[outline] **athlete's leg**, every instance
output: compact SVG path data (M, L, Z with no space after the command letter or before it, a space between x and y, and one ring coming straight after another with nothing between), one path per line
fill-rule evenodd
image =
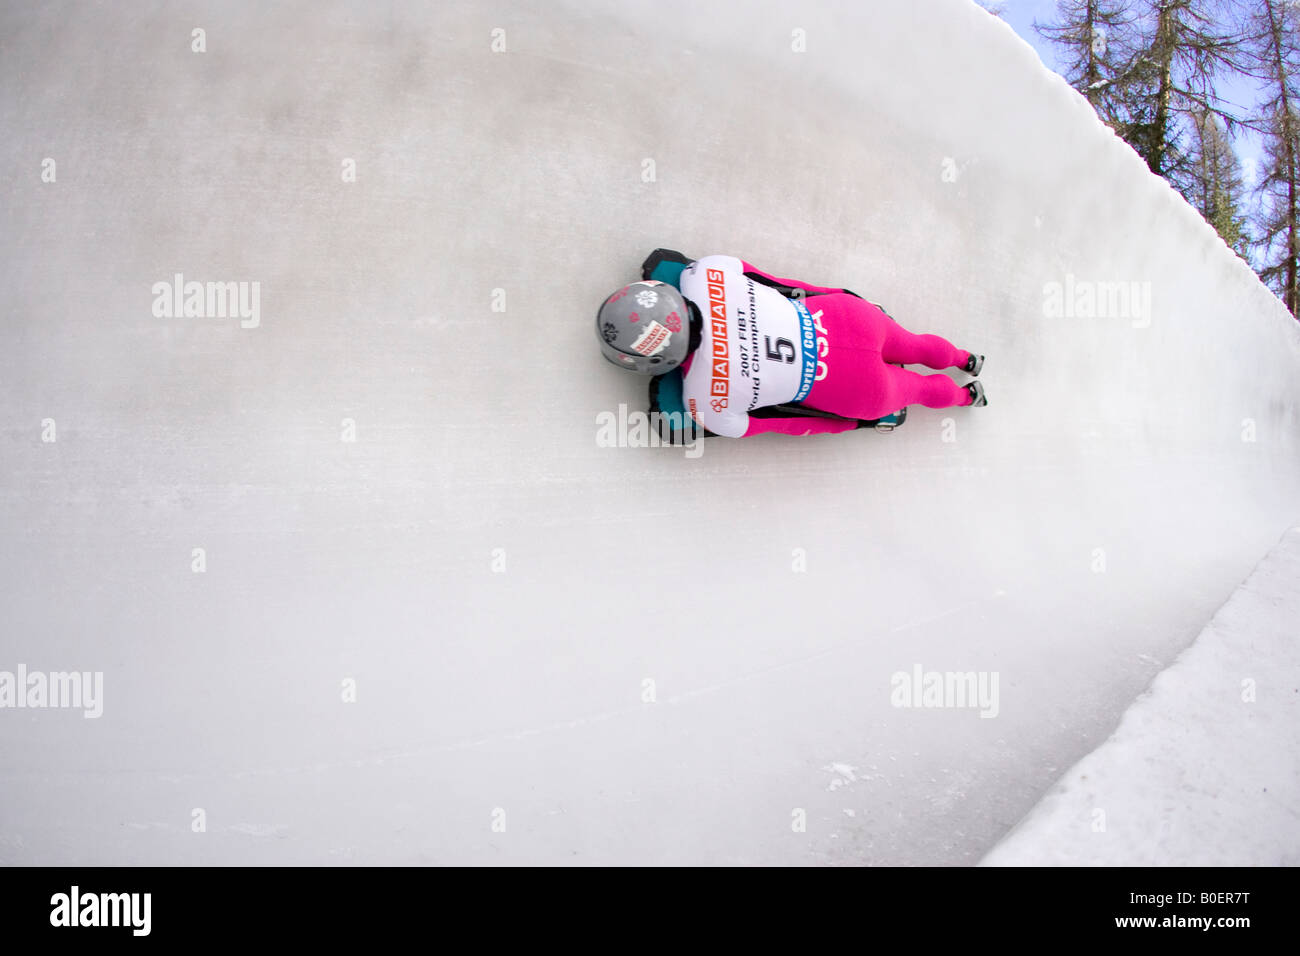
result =
M913 404L921 404L933 409L969 405L972 399L969 391L945 374L922 374L889 364L884 367L888 382L887 391L889 397L887 403L894 410Z
M922 364L933 369L960 368L966 364L971 354L965 350L958 349L945 339L934 334L915 334L905 329L881 310L878 320L883 326L882 354L886 362L908 364Z
M922 404L935 408L965 405L970 402L970 394L946 375L924 375L899 368L882 355L882 346L888 325L896 324L876 307L847 293L810 297L805 302L815 318L818 335L818 377L803 404L851 418L872 419L891 414L910 404ZM967 352L952 356L964 363Z

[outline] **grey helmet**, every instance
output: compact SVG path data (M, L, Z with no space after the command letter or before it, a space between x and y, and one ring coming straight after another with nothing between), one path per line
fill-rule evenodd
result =
M621 368L646 375L659 375L676 368L687 356L690 327L690 318L686 301L674 286L657 280L642 280L623 287L608 297L601 306L596 317L596 330L604 357Z

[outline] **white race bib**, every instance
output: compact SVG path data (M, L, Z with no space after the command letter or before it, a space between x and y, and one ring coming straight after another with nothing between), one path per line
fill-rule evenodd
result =
M683 399L695 420L718 435L742 437L748 426L748 412L757 408L803 400L811 388L817 366L815 333L809 313L775 290L744 276L741 260L728 256L707 256L683 270L680 282L682 295L696 304L703 318L702 338L683 381Z

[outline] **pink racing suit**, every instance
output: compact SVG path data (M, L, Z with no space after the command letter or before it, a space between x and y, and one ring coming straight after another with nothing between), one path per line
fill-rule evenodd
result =
M857 428L857 419L876 419L915 403L935 408L969 405L969 392L944 374L919 374L890 363L921 364L936 370L963 367L971 355L938 336L913 334L900 326L879 307L845 291L772 276L732 256L709 256L692 263L681 275L681 293L698 307L704 320L700 344L683 364L683 397L694 420L717 434L739 438L770 431L795 435L840 432ZM844 421L811 417L758 417L749 411L793 402L854 420ZM804 300L791 300L768 283L809 292Z

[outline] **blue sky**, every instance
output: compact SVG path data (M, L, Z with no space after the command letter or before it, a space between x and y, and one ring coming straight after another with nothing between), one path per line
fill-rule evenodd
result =
M1056 15L1057 0L1002 0L1002 19L1034 47L1045 64L1059 72L1059 63L1055 47L1036 33L1032 26L1035 19L1043 23L1054 22ZM1235 111L1243 115L1259 98L1259 92L1255 81L1225 76L1219 80L1219 95L1239 108ZM1243 130L1234 141L1234 148L1243 162L1243 173L1250 177L1261 152L1258 136ZM1248 185L1254 180L1247 178Z

